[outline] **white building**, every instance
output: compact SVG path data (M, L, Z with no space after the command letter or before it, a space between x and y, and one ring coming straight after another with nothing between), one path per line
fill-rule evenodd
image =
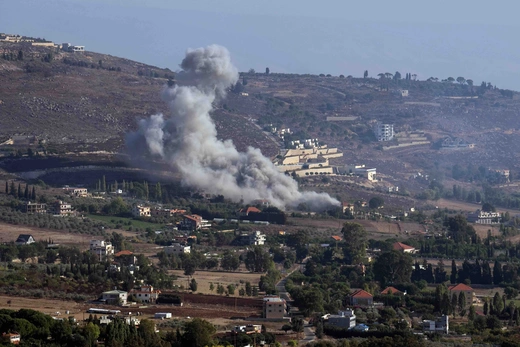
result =
M449 332L449 319L447 315L442 315L444 316L438 317L435 321L433 320L423 320L423 331L426 332L436 332L448 334Z
M111 242L107 242L103 240L91 240L90 243L90 252L94 253L99 259L101 261L105 260L107 256L114 255L114 248Z
M374 132L376 137L378 141L389 141L393 139L394 135L394 126L391 124L384 124L378 121L374 127Z
M501 221L501 214L498 212L487 212L479 210L476 211L476 212L468 214L467 218L468 222L480 224L499 224Z
M127 303L128 293L125 291L117 290L113 290L111 291L103 292L102 295L102 299L108 304L126 305Z
M347 310L345 311L338 311L338 315L326 315L323 317L325 320L327 324L338 327L343 328L352 328L356 326L356 317L353 310Z
M174 243L170 246L168 246L164 247L164 252L169 255L172 254L177 254L175 255L191 253L191 246L181 245L183 244L178 243Z
M264 245L266 240L266 235L261 233L260 231L256 231L249 235L249 241L250 245Z

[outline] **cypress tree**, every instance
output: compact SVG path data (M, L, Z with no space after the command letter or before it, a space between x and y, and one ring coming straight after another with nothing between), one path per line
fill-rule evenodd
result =
M36 193L34 185L32 188L31 199L35 201L36 199Z
M28 200L27 199L29 198L29 188L28 184L26 184L24 194L24 199Z
M102 191L105 192L106 192L106 187L107 189L105 175L103 175L102 178Z
M17 192L17 196L18 198L22 198L23 197L21 189L21 185L19 182Z
M493 283L496 285L500 284L503 280L503 276L501 264L497 261L495 261L493 271Z
M451 283L455 284L456 283L457 275L457 268L454 258L452 261L452 267L450 279Z
M10 188L10 192L9 194L13 196L17 195L16 194L16 189L15 184L12 180L11 182Z

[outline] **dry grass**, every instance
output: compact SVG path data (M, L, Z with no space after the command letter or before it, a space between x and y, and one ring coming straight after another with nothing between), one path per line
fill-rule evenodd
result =
M241 279L244 283L248 280L253 286L258 284L261 274L240 272L202 271L196 271L192 277L197 281L198 287L197 292L205 294L216 294L216 287L218 282L226 288L229 284L234 284L236 289L234 296L238 296L238 292L239 288L244 286L245 284L240 283ZM170 270L169 273L178 276L178 279L173 283L177 285L187 287L189 279L184 274L183 270ZM214 284L215 288L213 292L209 290L210 283Z

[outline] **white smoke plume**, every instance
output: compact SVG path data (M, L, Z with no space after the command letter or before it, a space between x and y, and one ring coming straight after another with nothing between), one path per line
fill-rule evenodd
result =
M225 96L226 90L237 82L239 77L238 71L232 63L227 49L216 44L206 47L188 51L181 64L182 71L178 73L176 78L179 84L165 90L163 97L169 105L172 114L167 118L159 114L140 121L138 131L127 136L128 147L141 150L145 148L147 153L160 157L181 173L183 183L212 194L220 194L235 201L243 200L246 204L256 199L266 199L279 208L296 208L303 202L312 210L323 210L333 205L338 206L339 202L325 193L307 192L299 192L296 181L280 172L268 158L264 157L259 149L249 147L246 152L239 152L230 140L222 141L218 139L215 125L210 116L216 98Z

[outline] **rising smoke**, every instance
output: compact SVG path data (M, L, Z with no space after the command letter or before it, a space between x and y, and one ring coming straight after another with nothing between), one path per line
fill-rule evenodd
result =
M263 156L259 149L249 147L246 152L239 152L230 140L222 141L218 139L215 125L210 116L213 107L212 103L218 98L224 97L226 90L237 82L239 77L238 71L232 63L227 49L216 44L206 47L188 51L181 64L182 71L177 74L176 78L179 84L164 91L163 98L168 104L171 111L169 119L161 114L140 121L138 131L127 136L127 146L133 154L143 154L142 150L166 161L181 174L183 183L212 194L220 194L235 201L243 200L246 204L256 199L266 199L279 208L296 208L303 203L312 210L323 210L333 205L337 206L339 202L324 193L298 191L297 182L279 171L269 159Z

